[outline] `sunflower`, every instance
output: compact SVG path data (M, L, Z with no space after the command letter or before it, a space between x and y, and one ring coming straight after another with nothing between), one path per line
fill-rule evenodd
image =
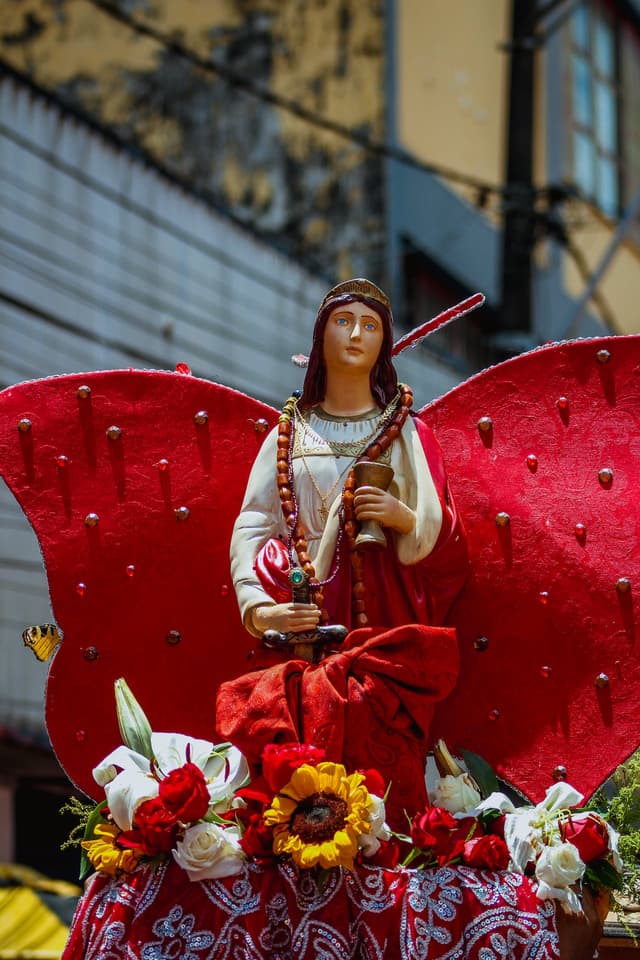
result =
M348 776L343 765L321 761L315 766L304 764L294 771L289 782L274 799L264 815L265 824L274 828L274 853L289 854L298 866L308 868L318 864L324 868L340 866L350 869L358 849L358 837L371 831L369 816L372 806L372 800L364 784L364 775L357 773Z
M133 872L141 855L136 851L122 847L117 844L117 838L121 831L115 824L99 824L95 827L93 839L81 842L81 846L86 850L87 858L95 870L101 871L113 877L122 872Z

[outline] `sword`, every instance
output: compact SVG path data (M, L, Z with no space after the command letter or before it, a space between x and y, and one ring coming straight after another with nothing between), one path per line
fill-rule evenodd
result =
M328 654L336 651L327 647L338 648L344 641L348 632L347 627L340 625L325 625L316 627L315 630L296 633L284 633L274 630L268 630L264 632L262 639L264 646L270 649L282 650L291 646L295 650L295 655L312 663L318 663ZM311 603L311 594L308 576L301 568L295 567L289 572L288 581L291 586L293 603Z

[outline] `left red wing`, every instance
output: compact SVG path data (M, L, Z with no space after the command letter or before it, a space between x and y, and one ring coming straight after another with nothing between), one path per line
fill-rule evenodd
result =
M229 540L250 469L265 434L256 429L256 421L266 420L270 428L277 422L277 411L230 389L181 374L164 372L114 371L53 378L21 384L0 393L0 468L38 536L47 570L54 616L65 637L50 667L47 689L47 724L52 744L66 773L86 794L99 797L90 770L119 743L112 682L123 675L146 711L154 730L181 731L213 739L215 691L220 682L246 671L251 638L243 631L229 574ZM78 397L78 387L89 386L89 397ZM18 423L27 420L31 427L20 431Z

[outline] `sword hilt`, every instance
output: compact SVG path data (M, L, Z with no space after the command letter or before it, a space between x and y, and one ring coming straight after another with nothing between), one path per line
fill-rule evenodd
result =
M263 645L270 649L283 650L288 647L293 647L296 655L313 663L317 663L331 651L324 649L330 645L337 647L341 645L346 637L348 632L347 628L341 625L322 625L311 631L282 633L275 630L267 630L263 635ZM292 598L294 603L310 603L310 588L308 575L299 567L294 567L287 576L292 589Z

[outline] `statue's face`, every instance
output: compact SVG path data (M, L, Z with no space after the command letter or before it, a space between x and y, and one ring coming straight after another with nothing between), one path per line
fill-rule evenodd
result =
M334 308L329 315L324 333L324 359L328 377L334 371L344 373L362 374L368 377L378 358L384 337L383 321L377 312L358 301Z

